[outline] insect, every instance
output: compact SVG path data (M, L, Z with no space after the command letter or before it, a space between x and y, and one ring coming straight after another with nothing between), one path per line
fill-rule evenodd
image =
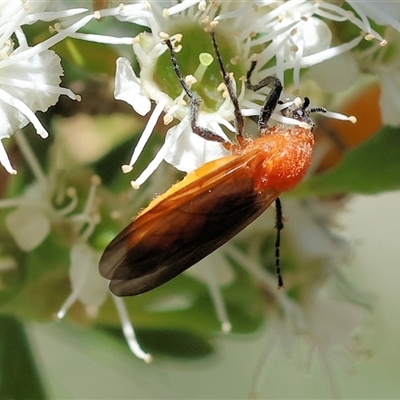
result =
M169 49L172 65L189 101L191 127L194 133L207 140L219 142L232 154L207 163L189 174L163 194L157 197L121 232L108 244L100 261L100 274L110 280L110 291L118 296L138 295L162 285L193 265L227 242L257 218L275 201L276 211L276 231L275 252L278 287L283 286L279 260L280 234L283 227L282 209L279 194L296 186L305 174L310 164L314 145L313 129L314 124L308 113L319 109L306 111L310 103L307 97L302 104L293 105L282 111L285 116L298 120L300 124L289 127L266 125L278 103L282 90L282 85L279 79L269 76L257 84L251 84L251 76L257 62L252 63L247 75L247 88L257 91L269 85L271 89L261 109L258 120L259 137L254 139L243 136L244 123L234 86L223 64L215 38L214 32L210 32L212 41L226 88L233 103L237 134L235 143L227 142L213 132L197 125L200 102L186 84L177 61L172 43L168 38L165 42Z

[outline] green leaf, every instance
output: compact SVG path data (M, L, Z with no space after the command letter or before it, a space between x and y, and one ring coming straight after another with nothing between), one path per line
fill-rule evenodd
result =
M213 346L204 338L191 332L180 330L167 329L163 330L149 329L141 329L137 331L137 337L143 348L149 349L150 353L154 355L160 355L174 357L182 359L187 359L202 358L211 355L214 351Z
M154 356L158 357L160 356L177 358L183 360L198 359L206 357L216 352L213 347L209 342L207 338L192 332L176 329L148 329L143 328L134 330L141 347ZM100 326L99 329L109 335L117 339L126 350L127 346L126 340L120 328L115 328L107 326Z
M346 153L341 163L331 170L316 176L306 181L293 191L293 195L306 196L311 194L316 195L328 195L344 193L374 194L380 192L400 189L400 128L396 128L384 127L367 141Z
M37 369L30 348L23 326L19 321L11 317L5 316L0 316L0 398L5 399L46 399L45 392Z

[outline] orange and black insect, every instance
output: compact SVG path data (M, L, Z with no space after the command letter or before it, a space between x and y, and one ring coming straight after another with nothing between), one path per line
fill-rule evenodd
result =
M300 106L291 106L283 111L284 115L304 123L291 127L276 126L268 127L267 123L279 101L282 90L281 80L271 76L254 85L249 81L257 62L253 62L247 76L247 88L257 91L269 85L273 86L263 105L258 119L259 137L255 139L243 136L244 123L234 86L224 66L212 31L211 36L225 85L234 106L237 135L236 143L227 142L213 132L197 125L200 101L194 95L184 81L170 40L166 40L174 70L189 100L191 127L194 133L208 140L219 142L232 154L207 163L191 173L164 193L153 200L107 247L100 261L100 273L110 280L110 291L118 296L125 296L141 294L162 285L193 265L227 242L257 218L275 201L276 207L276 266L279 286L283 286L279 263L280 234L283 227L282 209L279 194L296 186L305 174L310 164L314 145L313 123L307 110L309 103L308 97Z

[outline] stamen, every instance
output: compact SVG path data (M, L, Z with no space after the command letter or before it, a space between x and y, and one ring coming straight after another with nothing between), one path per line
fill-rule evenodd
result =
M257 279L267 288L270 293L275 295L276 299L279 299L283 305L290 301L278 291L276 289L276 277L266 272L260 267L258 263L248 257L240 251L236 249L234 245L228 243L228 244L224 246L224 252L235 260L252 275Z
M166 125L166 126L170 124L173 120L174 119L172 115L168 113L164 115L163 120L164 125ZM177 106L176 108L178 108Z
M66 314L71 306L78 300L79 296L87 282L89 275L89 269L94 266L89 263L83 263L81 267L80 278L76 284L72 285L72 290L70 294L64 302L61 307L59 311L57 312L56 317L59 320L63 319ZM71 261L72 263L73 253L74 249L71 249ZM77 249L77 247L74 248Z
M18 87L22 89L28 89L61 95L66 95L73 100L81 101L81 97L76 95L69 89L63 88L58 86L37 82L30 82L26 80L22 80L11 78L0 77L0 83L13 86Z
M111 36L105 35L90 34L80 33L75 33L70 35L70 37L77 39L93 42L98 43L113 44L132 45L134 42L134 38L130 37L121 37L119 38Z
M89 274L89 268L92 266L89 264L83 264L82 267L83 271L78 284L76 286L74 285L73 289L70 294L62 305L59 311L57 312L56 317L59 320L63 319L71 306L78 300L79 296L83 289L87 281Z
M12 166L8 157L7 153L1 140L0 141L0 161L3 166L6 170L7 172L13 175L17 174L17 172Z
M157 122L167 102L166 100L159 102L151 115L145 128L132 155L129 165L122 165L122 172L126 173L131 171L133 166L139 157L143 150L152 133Z
M126 306L122 298L114 296L112 293L111 295L117 310L121 323L124 336L130 349L135 356L145 361L145 363L149 363L153 360L151 354L144 352L141 348L138 342L131 322L130 321Z
M164 40L166 40L171 37L166 33L164 32L159 32L159 37Z
M263 376L264 376L263 371L278 340L278 334L273 335L269 342L261 353L261 354L257 362L255 370L252 379L251 389L250 393L249 398L254 399L259 398L259 390Z
M14 207L21 206L19 205L23 204L23 201L21 202L20 198L14 198L12 199L0 199L0 209L2 209Z
M64 216L67 215L73 211L77 207L78 203L78 198L76 190L74 187L69 187L66 192L67 196L71 199L70 203L62 209L61 209L57 211L60 216Z
M168 9L169 16L170 15L178 14L187 9L192 7L198 3L200 2L197 0L187 0L180 3L178 3Z
M204 0L200 0L198 7L199 10L203 12L206 10L206 1Z
M170 148L171 144L175 142L182 132L177 130L178 126L172 128L168 131L167 135L175 136L176 135L177 137L173 139L167 140L165 142L151 162L148 165L145 169L136 180L130 182L133 189L139 189L142 184L154 173L161 163L168 152Z
M214 268L207 268L207 270L203 277L207 278L206 279L206 283L210 293L216 313L221 325L221 331L224 333L228 333L232 330L232 326L229 320L225 303L222 295L221 290L216 278Z
M84 26L91 20L93 19L94 15L89 15L84 17L80 20L52 37L34 46L23 51L19 52L15 54L15 52L7 59L2 61L2 68L7 66L14 65L46 50L58 43L62 40L69 36Z
M188 86L190 89L193 84L197 83L197 79L192 75L187 75L185 78L185 82Z
M24 157L31 169L34 175L38 182L42 185L47 185L47 181L46 177L41 168L39 163L29 144L25 137L24 133L21 131L17 131L14 135L17 143Z
M57 11L53 12L51 11L47 11L29 14L30 15L25 16L24 21L27 23L32 23L38 20L45 21L50 22L48 21L53 21L57 19L61 19L65 18L74 17L80 14L87 13L89 9L83 8L73 8L75 9L70 9Z
M163 119L164 125L166 125L170 124L173 120L173 114L181 108L181 106L187 105L186 104L186 102L181 98L184 96L184 92L183 90L181 94L175 101L177 102L177 104L173 105L164 116Z
M82 213L73 216L72 219L76 222L78 222L78 231L80 231L84 224L88 224L85 231L80 234L80 239L85 242L89 238L93 231L95 227L100 221L100 215L94 212L97 210L96 203L96 192L101 183L100 177L94 174L91 179L91 185L87 199Z
M3 101L9 105L13 107L25 115L35 128L38 135L45 139L50 135L48 133L34 113L25 103L18 99L12 96L4 90L0 88L0 96Z
M94 208L95 196L97 188L99 187L101 183L101 178L97 175L93 175L91 179L91 186L90 188L88 197L83 211L83 214L89 214L92 209Z

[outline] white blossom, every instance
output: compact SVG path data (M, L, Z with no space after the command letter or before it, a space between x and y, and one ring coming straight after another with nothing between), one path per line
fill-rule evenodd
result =
M48 137L48 133L35 114L36 110L44 112L58 101L59 95L66 95L75 101L80 99L71 90L59 87L63 73L59 57L49 48L83 26L92 19L94 15L83 15L88 10L82 9L65 11L58 13L45 11L48 1L23 1L17 0L0 3L0 162L9 173L15 174L16 170L12 166L5 151L2 140L11 136L15 131L24 127L30 122L42 138ZM31 47L23 31L23 25L32 24L40 20L45 21L53 20L60 17L71 17L78 20L48 39Z

